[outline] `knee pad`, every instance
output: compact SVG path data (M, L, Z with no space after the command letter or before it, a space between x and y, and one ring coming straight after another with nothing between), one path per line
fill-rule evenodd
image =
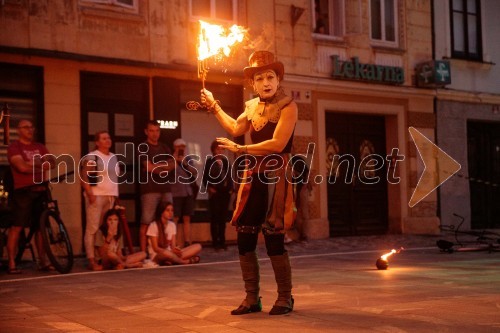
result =
M270 234L268 235L264 235L265 243L267 251L268 256L283 255L286 251L284 245L284 239L285 235L283 234Z
M240 255L244 255L248 252L254 252L257 246L258 234L244 233L239 232L237 236L237 240L238 250Z

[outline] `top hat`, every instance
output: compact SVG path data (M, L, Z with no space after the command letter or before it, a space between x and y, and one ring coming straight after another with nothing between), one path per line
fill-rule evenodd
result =
M278 76L280 80L283 78L284 72L284 66L282 62L276 61L274 54L268 51L256 51L250 55L249 60L249 66L244 68L244 75L246 79L252 79L255 73L270 69L274 70Z

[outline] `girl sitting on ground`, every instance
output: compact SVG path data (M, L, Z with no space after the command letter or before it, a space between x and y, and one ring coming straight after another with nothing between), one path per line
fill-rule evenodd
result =
M200 244L192 244L182 249L176 246L176 226L173 221L174 213L174 208L172 203L169 202L164 205L160 205L160 209L158 211L156 220L149 224L147 231L148 243L148 249L151 260L160 265L198 263L200 260L199 254L202 248Z
M110 209L105 213L103 222L100 228L103 235L104 241L103 245L99 249L104 269L113 269L136 268L142 267L142 262L146 257L146 253L143 251L134 253L126 256L122 254L120 243L120 238L122 233L121 226L119 222L119 212L114 209Z

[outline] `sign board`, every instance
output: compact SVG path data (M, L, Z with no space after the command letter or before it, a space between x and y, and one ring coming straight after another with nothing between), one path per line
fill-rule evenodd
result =
M416 69L416 82L418 87L427 87L431 88L444 86L450 84L451 84L451 74L450 65L449 61L441 60L435 60L419 64Z
M404 84L405 77L403 67L389 66L370 64L360 63L358 57L352 57L350 61L341 61L338 55L331 56L332 62L332 70L331 77L338 79L369 82L385 84Z

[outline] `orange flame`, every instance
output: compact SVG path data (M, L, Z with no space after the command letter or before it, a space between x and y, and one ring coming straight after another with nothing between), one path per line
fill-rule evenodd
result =
M382 261L383 260L387 260L388 257L397 252L396 251L395 249L392 249L391 252L385 254L381 256Z
M231 47L238 42L242 42L247 30L240 26L234 25L227 29L220 25L210 24L201 20L200 21L200 27L198 51L198 60L202 61L212 56L224 54L225 56L229 56L231 51Z
M383 260L387 260L388 257L395 253L400 253L405 248L401 247L397 250L393 249L388 253L385 254L380 257Z

